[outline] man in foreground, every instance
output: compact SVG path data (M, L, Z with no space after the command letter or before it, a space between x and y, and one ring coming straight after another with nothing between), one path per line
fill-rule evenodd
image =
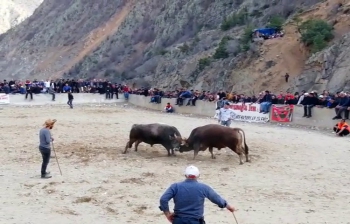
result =
M54 140L51 135L50 131L53 127L55 123L58 120L54 119L54 120L49 119L45 121L44 126L40 131L39 134L39 138L40 142L39 146L39 150L42 156L43 162L42 160L41 173L41 178L47 179L52 177L49 172L46 172L47 167L49 163L51 154L51 142Z
M173 224L205 224L204 217L203 218L204 210L204 203L206 197L213 203L217 205L221 208L227 208L230 212L234 212L235 210L232 206L228 205L227 202L210 187L203 183L199 183L197 180L200 175L198 168L194 166L190 166L186 168L185 173L186 180L182 182L175 183L170 186L160 198L160 210L164 212L165 215L169 222ZM174 213L170 213L168 202L173 198L175 206L174 209Z

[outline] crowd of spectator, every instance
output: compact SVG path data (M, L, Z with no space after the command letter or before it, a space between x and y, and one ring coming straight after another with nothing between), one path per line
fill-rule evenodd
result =
M84 80L64 79L59 79L54 81L52 80L17 81L13 80L0 82L0 92L8 94L36 94L49 92L50 90L55 93L63 93L67 92L78 93L95 93L106 94L107 99L113 97L114 93L118 97L117 93L123 93L127 99L129 94L137 94L151 97L150 103L161 103L162 98L175 99L175 105L182 106L196 106L197 100L213 102L216 102L218 108L222 108L227 103L260 103L261 113L268 113L272 104L287 104L300 106L304 106L304 117L312 117L312 107L335 109L335 117L332 119L349 119L350 103L350 92L338 92L334 94L324 91L320 94L314 91L307 93L305 91L292 93L280 91L279 93L272 93L268 91L261 92L256 96L251 96L234 92L223 91L215 92L208 91L188 90L183 88L172 91L163 91L157 88L146 88L132 89L125 85L110 82L106 80L98 79L93 79L88 81Z
M57 93L71 92L74 93L105 93L109 88L113 91L122 90L125 86L116 83L112 83L106 80L99 79L93 79L88 81L80 79L79 80L69 79L47 80L39 80L32 80L34 81L26 80L27 81L13 80L8 81L6 80L0 81L0 92L8 94L26 94L27 91L30 91L35 94L44 93L51 89ZM129 89L126 90L129 91Z
M261 92L256 97L255 95L251 96L234 92L221 91L217 92L204 91L180 89L173 91L162 91L156 88L148 89L143 88L132 91L131 93L140 95L151 96L150 103L161 103L161 98L175 98L175 105L182 106L184 105L189 106L195 106L197 100L213 102L216 102L218 108L222 108L227 103L255 103L260 104L261 113L268 113L272 104L284 104L300 106L304 107L304 117L308 118L312 117L312 107L322 108L335 109L335 117L332 119L349 119L350 103L350 92L339 92L332 94L325 90L319 95L315 90L308 93L305 91L292 93L280 91L279 93L272 93L268 91Z

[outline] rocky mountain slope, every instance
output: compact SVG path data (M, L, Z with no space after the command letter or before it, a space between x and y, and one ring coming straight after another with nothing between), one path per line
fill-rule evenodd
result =
M165 88L183 87L207 90L231 89L251 93L265 89L278 90L282 88L294 90L316 88L327 88L334 90L350 86L350 78L344 70L344 66L349 66L349 38L342 36L350 31L348 0L297 0L293 1L283 0L220 0L104 0L99 2L88 0L62 1L45 0L32 16L14 29L0 36L0 77L27 78L46 78L51 77L88 78L97 77L126 82L135 86L150 85ZM335 38L329 44L330 48L312 56L309 50L301 43L299 34L293 20L296 16L302 20L310 18L321 18L331 22L334 27ZM277 15L287 20L284 28L286 32L285 37L251 44L247 50L245 29L264 27L272 17ZM225 32L221 27L226 18L232 18L232 14L240 16ZM215 59L214 54L225 44L225 58ZM291 76L291 82L284 84L284 75L287 71Z
M1 34L7 31L13 27L17 25L30 16L34 11L43 1L44 0L1 0L0 9L0 34Z

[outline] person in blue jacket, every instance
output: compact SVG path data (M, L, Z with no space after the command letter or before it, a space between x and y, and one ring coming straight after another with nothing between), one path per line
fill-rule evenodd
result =
M184 181L172 184L165 192L160 199L160 205L159 207L169 221L173 224L205 224L204 217L204 204L205 198L209 199L213 203L217 205L221 208L225 208L232 212L236 211L236 209L228 204L226 201L209 186L203 183L197 182L200 175L199 169L192 165L187 167L185 171L185 175L186 179ZM170 213L169 204L168 204L171 199L173 199L175 205L174 209L174 213Z
M64 93L69 92L71 92L71 88L68 84L67 82L63 88L63 91Z

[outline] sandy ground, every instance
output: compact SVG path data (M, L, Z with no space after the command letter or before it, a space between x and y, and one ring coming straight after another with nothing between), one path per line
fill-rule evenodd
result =
M144 123L161 122L175 125L186 138L192 129L198 126L216 122L210 119L195 118L144 111L133 108L125 108L120 105L107 107L87 106L78 106L72 110L62 106L48 107L6 107L0 111L0 164L0 223L9 224L49 223L53 224L100 223L140 223L168 223L158 208L160 195L172 182L183 180L183 170L189 163L199 167L202 173L201 180L210 185L240 211L235 214L240 224L329 223L335 224L350 223L350 186L349 163L350 153L349 138L337 138L331 135L307 130L291 129L276 126L236 123L235 126L244 128L251 151L252 162L240 166L237 155L225 150L217 151L217 160L212 160L208 152L202 152L193 162L191 152L168 158L166 150L158 146L151 147L140 143L139 152L130 151L125 155L121 154L128 137L128 132L133 123ZM55 118L59 120L53 132L57 154L64 176L60 176L56 161L52 158L49 169L53 175L53 179L43 180L39 178L41 158L37 148L38 140L38 132L46 118ZM206 202L205 215L207 223L235 223L232 215L227 210L223 211L208 201Z

